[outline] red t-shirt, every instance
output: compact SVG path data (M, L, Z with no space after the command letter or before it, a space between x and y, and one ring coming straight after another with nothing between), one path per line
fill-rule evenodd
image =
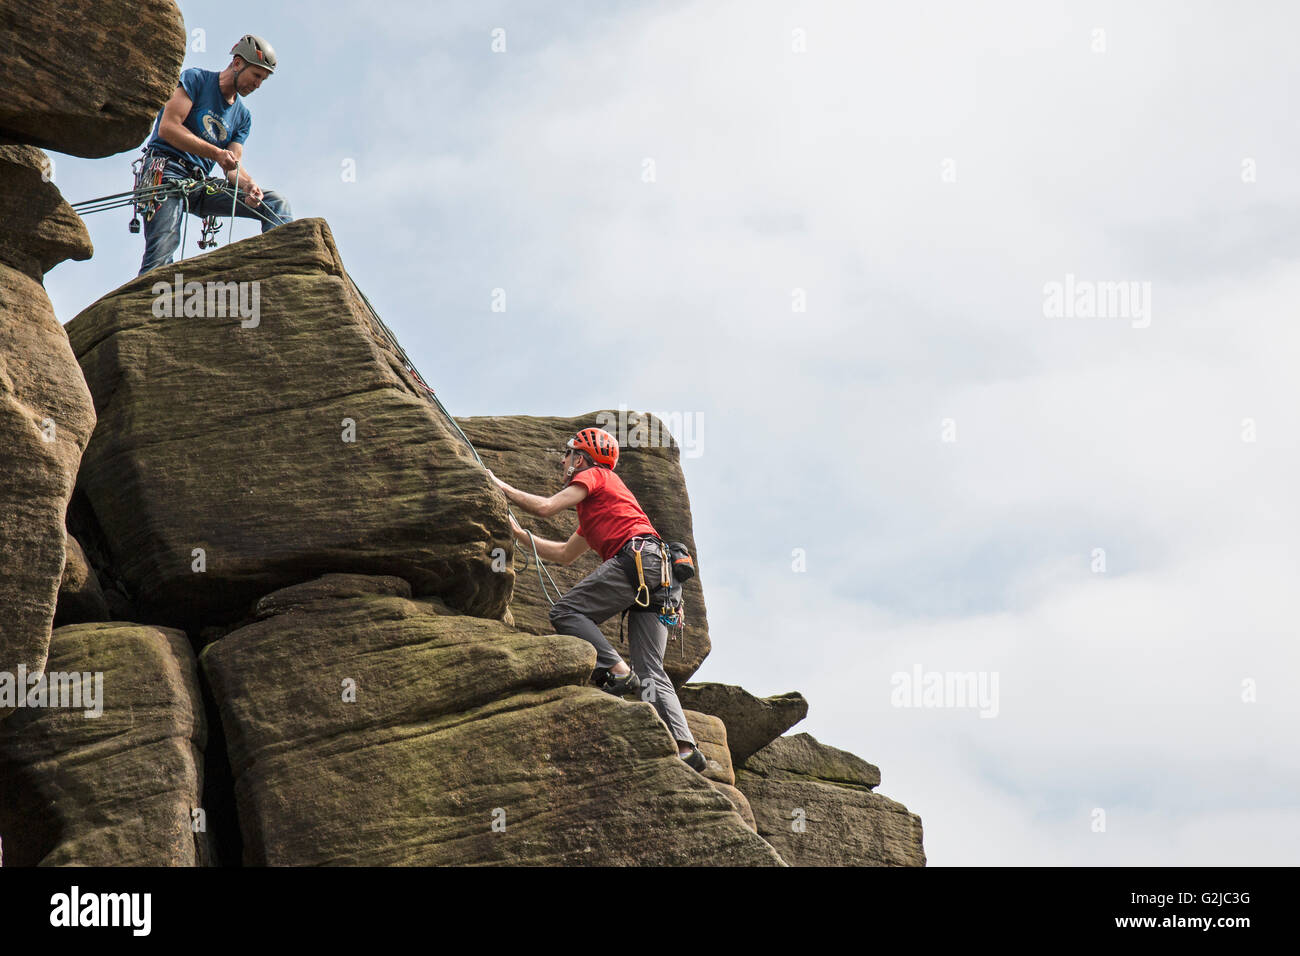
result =
M605 560L612 558L623 544L637 534L658 534L632 493L615 473L607 468L597 466L588 468L573 475L571 483L581 485L588 490L588 495L575 506L580 520L577 532Z

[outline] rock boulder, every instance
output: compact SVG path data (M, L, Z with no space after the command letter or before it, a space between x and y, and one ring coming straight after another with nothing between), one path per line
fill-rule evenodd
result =
M66 562L59 591L54 623L56 627L69 624L108 621L109 609L95 572L89 563L83 550L75 537L68 535L66 541Z
M749 758L736 774L736 784L749 800L760 836L773 845L787 862L796 866L924 866L925 860L921 819L901 804L871 791L880 781L878 769L852 754L820 743L806 733L790 737L782 737Z
M493 621L456 614L436 599L410 600L380 579L370 595L323 587L313 602L304 591L265 599L261 609L278 611L207 646L200 657L220 710L228 744L247 864L445 865L449 864L780 865L779 856L750 830L726 797L681 762L667 730L648 703L620 701L584 684L594 665L594 650L577 638L527 634Z
M729 799L747 827L752 831L757 832L757 827L752 808L744 794L737 787L710 778L709 782L717 790Z
M82 452L96 423L90 397L63 328L41 283L43 273L64 257L86 258L91 252L86 230L52 185L40 179L44 155L28 147L0 147L0 444L6 459L0 470L0 620L0 673L15 673L18 665L38 674L44 664L65 558L65 516ZM8 711L0 705L0 719Z
M691 683L681 687L678 692L683 706L718 717L725 723L731 757L736 764L742 764L753 754L778 738L807 715L808 703L801 694L794 692L763 698L756 697L741 687L717 683Z
M110 547L113 576L148 620L198 630L239 617L259 595L331 572L392 573L410 582L417 594L437 594L465 613L500 618L506 609L514 574L494 569L494 549L510 547L505 501L461 440L404 368L348 281L328 226L320 219L305 219L130 281L86 309L67 326L101 419L87 450L78 482ZM226 308L228 290L238 290L249 318L232 317ZM192 306L207 317L165 315L179 301L181 313ZM183 276L180 296L164 291L177 273Z
M880 782L881 776L878 768L852 753L820 743L809 734L803 733L778 738L744 761L744 769L771 779L793 779L814 778L824 782L857 789L873 790Z
M727 732L721 720L710 715L684 709L683 714L699 749L706 759L706 770L702 773L706 778L730 785L735 785L735 774L731 755L728 747Z
M47 706L18 708L0 727L0 825L9 865L194 866L212 861L207 831L196 832L194 809L202 810L202 753L206 730L194 656L183 632L116 623L70 625L54 631L46 675L89 674L78 707ZM91 696L98 700L102 715L86 717ZM59 687L71 687L70 678L60 677Z
M5 0L0 12L0 136L88 158L106 156L136 147L144 140L157 113L176 87L186 48L187 35L180 11L172 0Z
M42 151L31 146L9 145L0 147L0 261L20 270L38 282L57 264L68 259L82 261L91 258L93 248L85 224L65 200L50 178L50 160Z

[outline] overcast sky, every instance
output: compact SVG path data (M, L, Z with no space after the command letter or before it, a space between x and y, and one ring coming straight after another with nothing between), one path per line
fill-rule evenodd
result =
M1297 464L1300 137L1290 111L1297 16L1285 3L726 3L282 3L185 1L187 28L206 31L206 53L191 49L185 65L220 69L241 32L264 34L280 54L280 71L246 101L255 119L244 157L258 182L330 224L348 268L455 415L576 415L621 404L688 417L700 452L685 460L714 650L695 679L740 684L760 695L799 689L811 703L802 729L881 766L882 792L922 816L930 864L1295 864L1300 858L1296 608ZM137 272L143 247L121 211L91 217L94 260L58 266L45 282L63 321ZM997 674L997 716L966 707L894 707L894 673ZM131 154L91 161L56 155L56 182L72 202L129 188ZM1046 289L1065 283L1137 283L1124 314L1051 316ZM505 313L490 310L496 288L507 290Z

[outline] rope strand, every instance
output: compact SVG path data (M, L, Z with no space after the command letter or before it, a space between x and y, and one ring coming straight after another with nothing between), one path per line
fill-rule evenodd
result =
M237 162L236 175L232 190L232 203L230 219L230 228L228 232L227 247L233 237L233 232L236 215L236 204L238 200L239 181L242 162L242 156Z

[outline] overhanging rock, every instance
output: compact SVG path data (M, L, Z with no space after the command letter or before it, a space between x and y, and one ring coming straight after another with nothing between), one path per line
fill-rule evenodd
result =
M181 14L173 0L5 0L0 9L0 136L84 157L101 157L136 147L147 134L157 113L176 87L188 37Z
M740 765L808 715L808 702L799 692L792 692L759 699L740 686L715 683L686 684L677 691L684 707L719 717L726 726L730 752L733 760Z

